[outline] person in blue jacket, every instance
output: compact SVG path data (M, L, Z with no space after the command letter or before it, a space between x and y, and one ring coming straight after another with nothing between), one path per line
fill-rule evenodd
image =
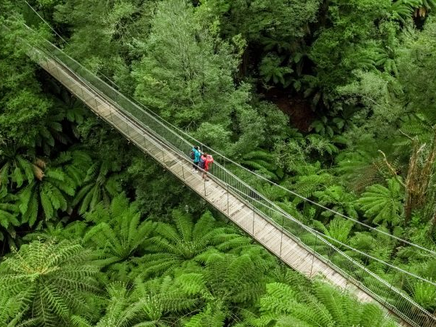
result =
M191 157L193 160L193 169L194 173L196 170L198 173L198 165L200 160L201 154L198 146L194 146L191 151Z

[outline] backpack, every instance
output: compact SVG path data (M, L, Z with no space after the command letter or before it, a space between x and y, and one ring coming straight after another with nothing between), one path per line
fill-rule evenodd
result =
M190 158L193 159L195 159L195 154L193 150L191 150L190 154Z
M201 157L200 156L199 167L202 169L206 168L205 167L205 160Z

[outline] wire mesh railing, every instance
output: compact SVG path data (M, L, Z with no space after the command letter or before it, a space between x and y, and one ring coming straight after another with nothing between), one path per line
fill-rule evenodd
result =
M327 241L326 236L305 225L281 209L244 181L220 164L220 159L225 157L219 155L210 172L215 180L222 184L225 188L251 206L252 210L256 211L305 247L309 253L327 263L349 279L351 283L368 292L375 299L410 324L416 326L436 326L436 317L417 304L406 294L392 284L415 277L406 271L396 270L389 283L371 271L367 267L375 263L373 259L367 257L363 258L355 253L345 254L337 240L333 239ZM103 99L115 107L123 114L123 118L103 117L122 131L126 137L137 143L138 136L132 128L136 125L151 132L157 145L156 150L160 147L167 149L176 155L181 162L190 163L187 154L192 146L190 141L152 114L136 104L92 73L76 61L49 42L44 42L43 46L33 54L41 64L45 62L48 66L52 60L56 70L59 66L73 74L75 79L89 88L94 94ZM100 104L92 94L82 94L82 98L92 103L93 99L97 108ZM382 271L385 275L392 267L382 265ZM210 153L216 153L211 149L207 149ZM162 153L163 160L166 154Z

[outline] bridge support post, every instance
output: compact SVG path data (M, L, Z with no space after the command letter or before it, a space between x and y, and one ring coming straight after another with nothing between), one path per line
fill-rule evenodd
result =
M252 224L252 234L254 237L255 233L255 212L254 208L255 208L253 204L253 209Z
M279 257L282 258L282 248L283 242L284 226L284 218L285 218L282 212L282 220L281 227L280 244Z
M312 278L313 270L314 261L315 257L313 253L312 254L312 260L310 274L310 278ZM314 246L315 248L312 250L316 251L316 248L318 241L318 236L319 235L315 234L315 246Z
M185 179L184 169L184 165L182 162L182 177L184 181Z
M227 191L227 212L230 217L229 199L229 186L227 183L226 187Z

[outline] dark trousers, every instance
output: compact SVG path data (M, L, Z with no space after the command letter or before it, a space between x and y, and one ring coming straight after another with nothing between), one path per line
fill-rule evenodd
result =
M193 168L196 170L198 170L198 166L199 162L193 162Z

